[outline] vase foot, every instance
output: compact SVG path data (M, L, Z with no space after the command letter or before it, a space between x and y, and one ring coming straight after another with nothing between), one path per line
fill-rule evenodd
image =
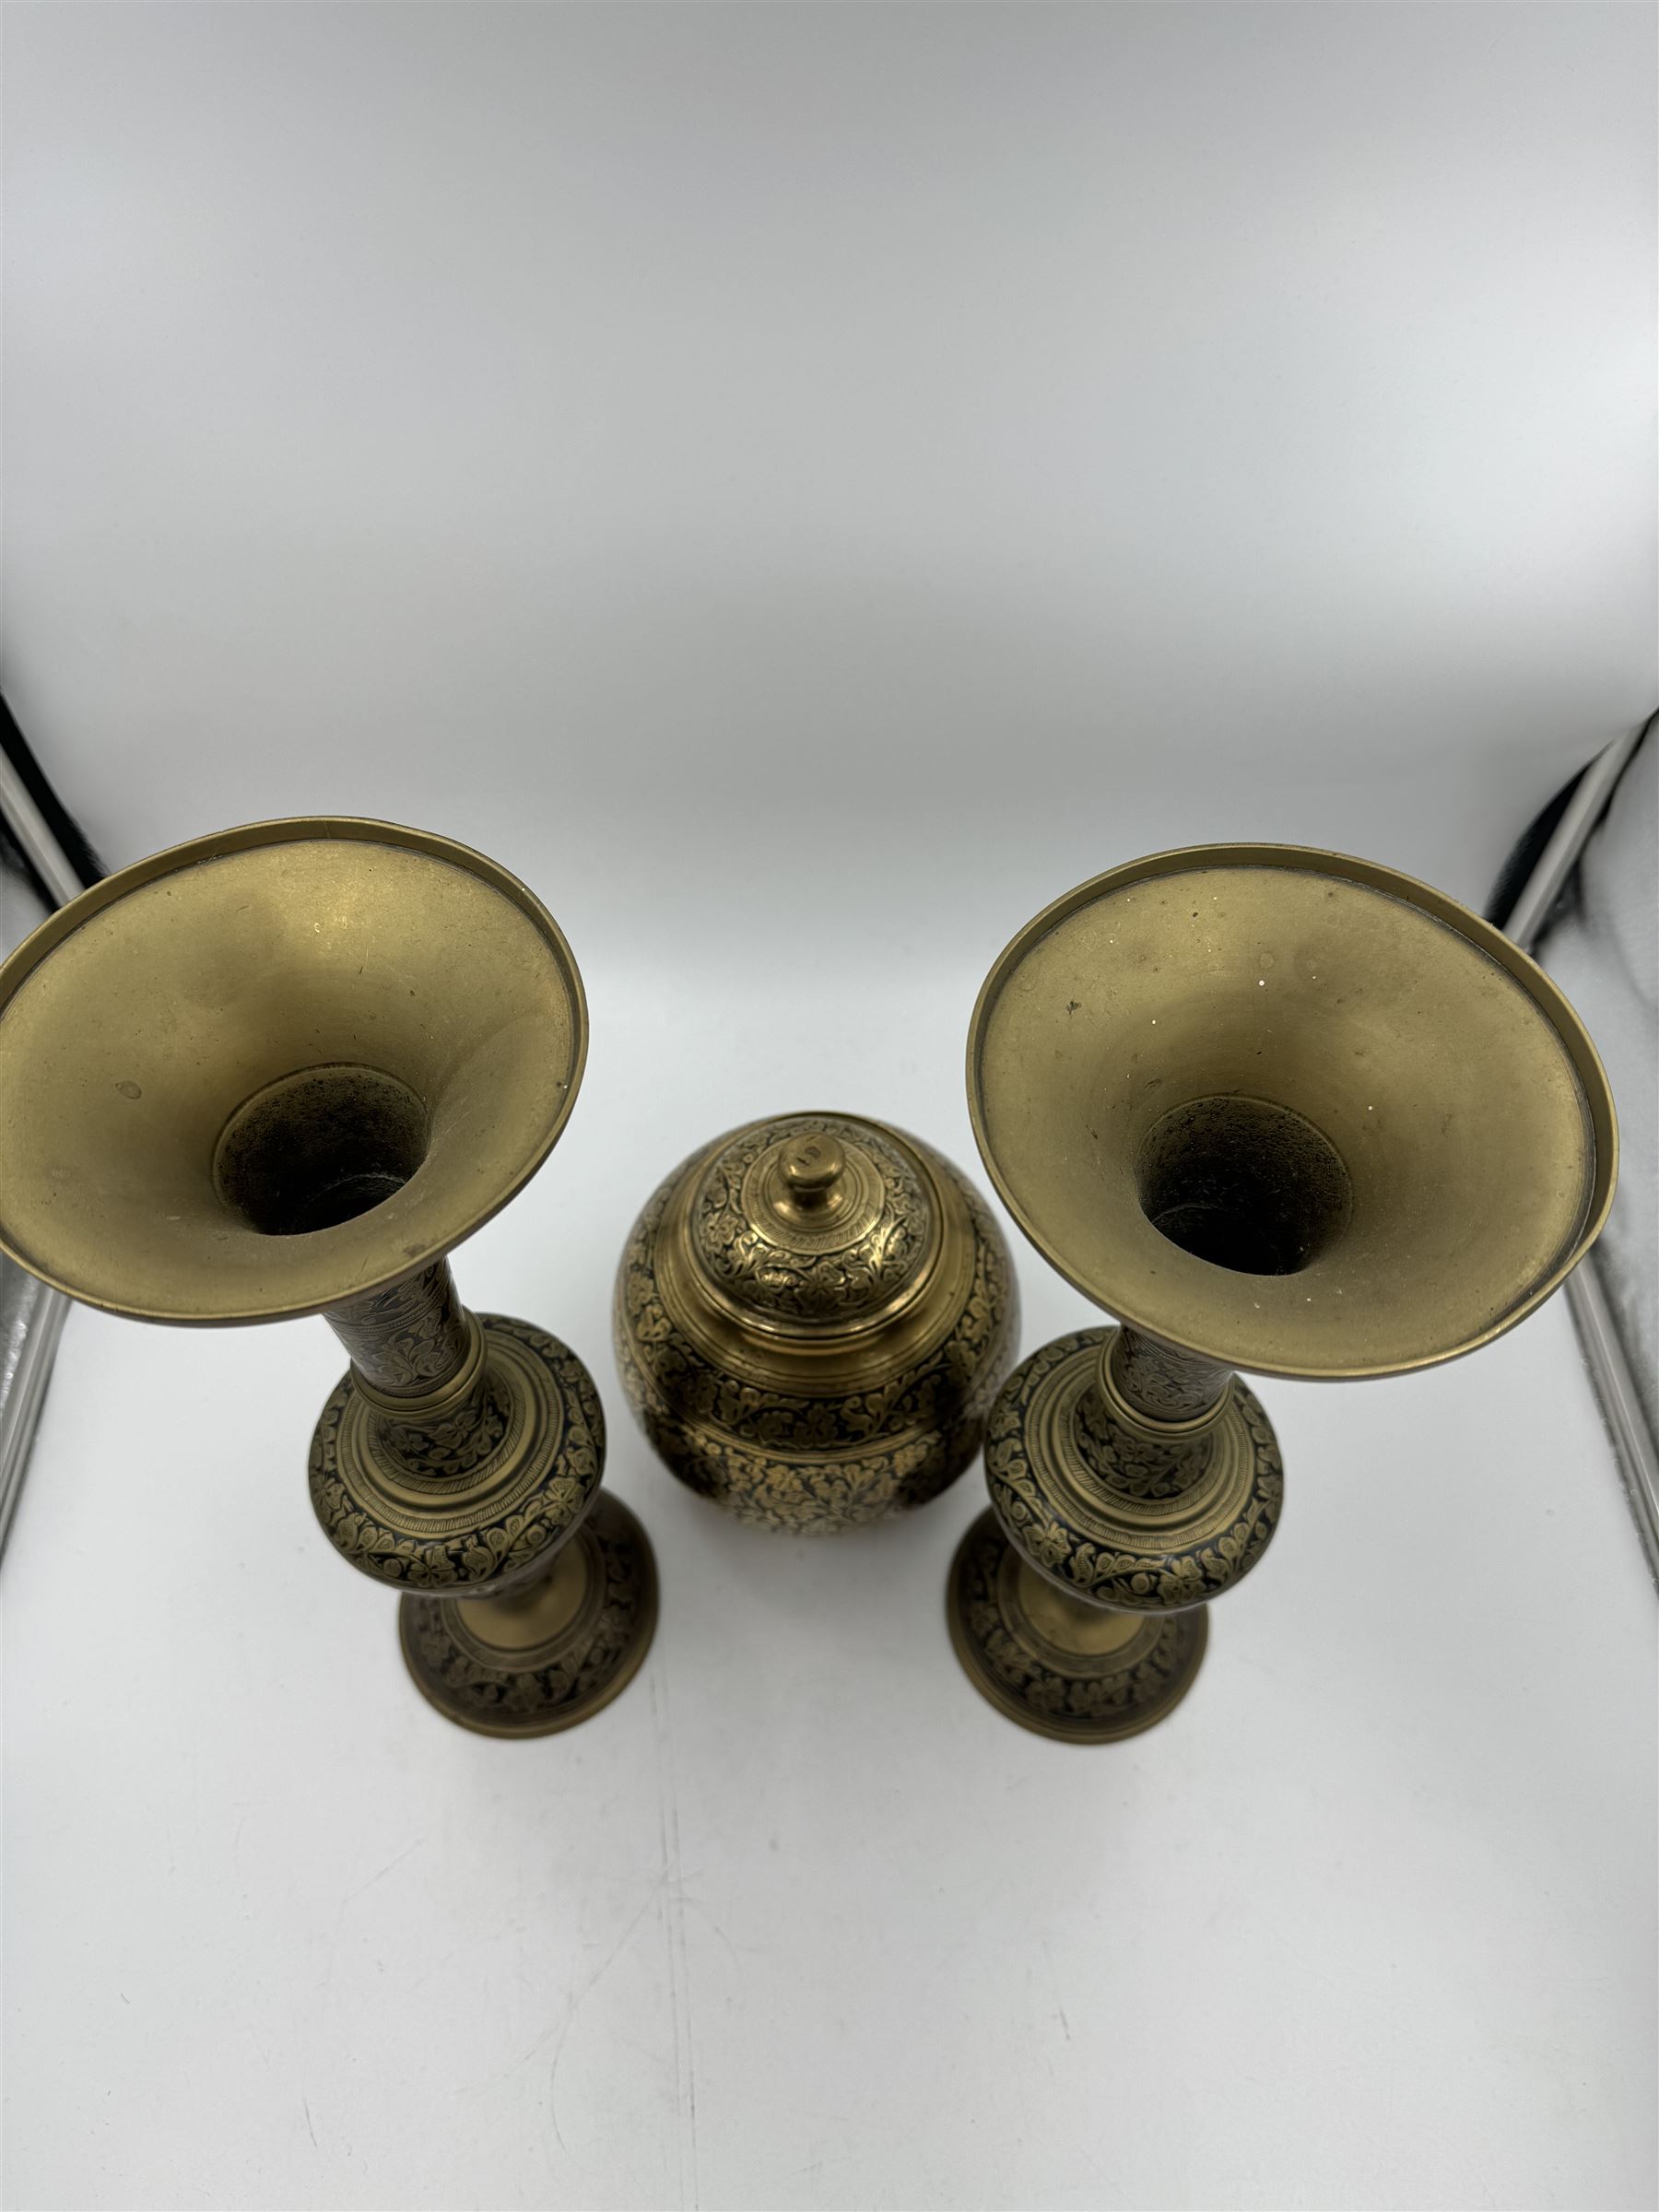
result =
M503 1595L457 1598L406 1594L400 1600L400 1636L406 1663L422 1694L446 1717L479 1733L506 1737L536 1736L575 1726L604 1708L627 1687L646 1656L657 1618L657 1579L652 1546L639 1520L621 1501L601 1490L593 1507L557 1554L547 1573Z
M1111 1610L1068 1595L1026 1564L1009 1542L994 1512L987 1510L970 1526L955 1556L947 1594L947 1616L955 1652L972 1682L997 1709L1025 1727L1057 1739L1083 1743L1109 1742L1140 1732L1164 1718L1190 1689L1203 1656L1207 1638L1207 1607L1200 1606L1174 1612Z

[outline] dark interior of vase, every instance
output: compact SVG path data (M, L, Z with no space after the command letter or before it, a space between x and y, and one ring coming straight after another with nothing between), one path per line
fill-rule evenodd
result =
M1302 1114L1265 1100L1233 1094L1195 1099L1169 1112L1149 1129L1138 1150L1136 1175L1142 1211L1162 1236L1194 1256L1235 1272L1270 1277L1300 1272L1341 1233L1352 1211L1352 1189L1346 1165L1330 1141Z
M352 1219L382 1203L409 1182L425 1158L429 1132L428 1112L419 1098L397 1078L372 1067L338 1063L292 1073L260 1089L230 1116L216 1147L213 1173L220 1195L263 1234L282 1236L314 1232Z

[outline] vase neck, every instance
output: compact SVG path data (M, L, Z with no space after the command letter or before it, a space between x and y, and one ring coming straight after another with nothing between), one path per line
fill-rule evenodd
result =
M380 1397L417 1399L441 1390L459 1374L468 1359L471 1332L447 1260L442 1259L385 1289L330 1309L325 1316L348 1352L357 1376Z
M1102 1352L1100 1380L1104 1395L1138 1422L1156 1429L1189 1432L1207 1426L1219 1416L1231 1389L1231 1369L1166 1345L1124 1325L1108 1338Z
M413 1472L430 1477L465 1477L499 1450L507 1432L508 1414L479 1324L460 1302L447 1261L441 1261L391 1288L329 1311L327 1318L351 1356L353 1379L382 1448Z

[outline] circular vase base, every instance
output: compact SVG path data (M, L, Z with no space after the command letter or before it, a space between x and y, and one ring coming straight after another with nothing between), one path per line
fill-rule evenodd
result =
M1138 1733L1166 1717L1190 1688L1203 1657L1207 1637L1207 1608L1201 1606L1172 1613L1112 1611L1069 1596L1023 1562L1006 1536L994 1512L987 1510L971 1525L955 1556L947 1589L947 1612L953 1645L971 1681L997 1709L1025 1727L1062 1741L1104 1743Z
M474 1731L497 1736L524 1737L550 1734L576 1725L606 1706L632 1680L649 1648L657 1617L657 1578L652 1546L638 1518L619 1500L601 1490L593 1508L558 1553L548 1572L503 1596L456 1599L406 1594L400 1600L400 1636L406 1663L422 1694L445 1716Z

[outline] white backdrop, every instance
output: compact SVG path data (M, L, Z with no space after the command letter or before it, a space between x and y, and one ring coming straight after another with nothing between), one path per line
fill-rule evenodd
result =
M336 1565L308 1515L302 1451L340 1357L322 1323L202 1338L74 1316L4 1580L6 2202L22 2206L1642 2206L1653 2194L1655 1701L1653 1600L1562 1309L1441 1374L1338 1392L1271 1386L1291 1488L1272 1563L1218 1610L1201 1686L1166 1728L1092 1756L1023 1736L976 1700L947 1651L941 1588L978 1477L910 1524L821 1547L767 1543L676 1491L625 1425L607 1348L609 1277L630 1218L661 1171L720 1126L796 1104L892 1117L971 1163L959 1054L977 981L1012 930L1061 888L1142 849L1216 836L1325 841L1408 867L1479 903L1510 840L1571 770L1653 701L1654 17L1625 6L8 6L5 9L4 685L24 727L110 864L238 818L312 810L381 812L471 840L522 871L570 931L594 1008L588 1087L548 1171L458 1262L465 1294L559 1329L590 1359L614 1417L611 1480L650 1520L665 1580L663 1629L641 1681L594 1726L534 1747L478 1743L432 1720L399 1672L388 1604ZM1022 1248L1027 1348L1088 1316Z

